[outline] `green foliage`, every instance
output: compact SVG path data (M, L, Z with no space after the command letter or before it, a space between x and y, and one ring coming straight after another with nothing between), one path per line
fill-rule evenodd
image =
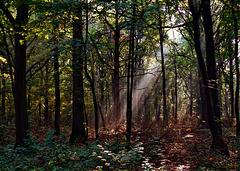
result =
M74 148L67 142L60 142L60 138L63 138L64 136L57 138L52 131L48 131L44 144L39 143L36 139L27 142L28 148L14 148L14 145L11 144L0 148L0 170L19 170L17 169L26 170L91 170L126 169L132 169L136 168L141 165L144 155L142 144L141 142L137 141L130 150L126 149L125 142L121 141L122 138L109 142L105 142L104 144L96 143L88 143L87 145L75 147Z

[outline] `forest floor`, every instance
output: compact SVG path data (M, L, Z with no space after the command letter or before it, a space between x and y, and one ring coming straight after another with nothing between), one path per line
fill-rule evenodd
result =
M10 137L14 137L14 131L8 131L9 142L5 140L0 142L0 170L12 170L28 168L24 170L67 170L74 167L86 170L173 170L240 170L240 137L235 137L235 127L223 127L223 135L224 139L227 144L230 151L230 157L223 156L218 150L211 149L211 135L209 130L201 128L196 122L189 121L176 125L170 123L169 127L164 129L159 127L157 123L143 124L145 128L139 128L139 125L134 125L132 136L132 152L124 152L125 130L124 126L119 126L115 129L108 129L101 131L99 143L94 145L85 146L81 145L72 145L66 144L69 138L70 128L64 128L63 135L58 137L51 134L46 135L46 129L36 129L31 131L31 135L36 141L33 143L29 155L29 149L26 156L25 151L14 152L13 148L14 140ZM94 132L89 132L89 143L95 144Z
M142 166L136 170L194 170L240 170L240 137L236 137L235 133L236 127L223 127L223 136L224 140L228 147L230 152L230 157L227 157L221 154L220 151L211 148L211 144L212 140L210 130L204 128L197 123L196 120L173 125L171 122L167 129L158 129L159 125L153 124L148 125L147 123L142 129L135 129L135 133L132 133L134 138L131 139L138 139L143 143L144 149L144 154L148 160L143 161Z
M152 163L153 169L158 170L240 170L240 137L236 137L234 134L235 130L235 127L223 128L223 136L226 143L230 151L230 158L223 155L217 150L211 149L211 135L210 130L201 128L193 123L187 121L186 123L175 126L174 125L161 133L161 134L149 137L149 133L142 135L147 137L144 144L146 156L150 157L149 163Z

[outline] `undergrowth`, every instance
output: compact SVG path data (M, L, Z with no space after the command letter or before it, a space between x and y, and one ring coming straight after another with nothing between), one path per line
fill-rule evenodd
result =
M124 140L118 138L112 141L106 142L101 144L98 142L88 143L85 145L78 146L74 146L70 145L67 141L61 143L56 137L52 131L48 131L44 144L39 143L37 139L32 140L27 142L28 148L14 148L14 144L10 144L4 147L0 147L0 170L111 170L126 169L130 170L138 167L142 162L145 158L143 155L143 145L137 137L136 141L133 144L129 151L126 146ZM117 146L114 144L118 144Z
M150 133L140 129L132 132L132 143L130 149L126 145L125 134L117 134L108 139L101 139L95 142L88 141L86 144L69 144L69 131L62 131L62 136L55 136L53 131L48 131L46 135L40 131L38 134L33 131L30 132L31 141L26 141L28 148L14 148L14 141L11 136L5 134L0 149L0 170L34 170L38 171L53 170L240 170L240 139L231 133L235 130L228 128L223 128L223 134L226 142L229 148L231 156L228 158L222 155L216 150L210 149L211 141L211 136L209 130L196 128L182 125L182 126L164 129L156 133L152 132ZM1 132L6 132L6 130Z

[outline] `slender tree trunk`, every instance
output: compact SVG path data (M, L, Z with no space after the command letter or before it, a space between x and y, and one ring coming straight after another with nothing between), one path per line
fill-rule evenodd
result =
M5 116L6 118L5 110L6 112L6 91L5 93L6 89L5 90L6 86L5 79L3 76L2 81L2 85L0 85L2 88L1 87L2 93L2 98L1 113L1 119L2 123L1 121L2 124L6 123L5 120L6 120Z
M99 71L100 75L100 79L101 77L100 82L100 91L101 95L100 100L100 104L98 105L99 109L102 122L103 127L106 128L106 126L103 113L107 113L107 103L106 102L106 106L104 104L104 98L105 100L104 91L104 81L103 81L105 76L104 73L104 72L103 68L100 68L100 73ZM106 107L106 108L104 111L104 106ZM107 101L107 98L106 99Z
M84 55L83 46L83 31L82 10L82 6L80 6L76 8L75 14L78 18L73 20L73 41L74 41L72 57L73 57L73 115L72 128L72 132L70 138L70 143L84 143L87 141L87 137L85 129L84 112L84 97L83 76Z
M85 74L90 84L91 89L93 97L94 106L95 118L95 136L97 140L99 137L98 131L99 125L99 119L98 108L99 110L98 106L96 94L95 89L95 80L94 76L95 74L92 70L92 78L89 74L87 70L87 59L86 48L86 44L84 49L85 53L84 51L85 55Z
M161 12L159 10L158 15L158 21L159 19L158 24L159 28L158 28L160 39L160 48L161 60L162 74L163 86L163 90L162 88L163 92L163 120L164 126L167 126L168 124L168 119L166 103L166 83L165 70L164 57L163 46L164 40L163 35L164 35L162 26L163 22L162 24ZM159 4L158 0L156 2L158 6Z
M42 99L41 101L42 97L43 85L43 72L41 68L40 73L41 71L41 76L40 80L41 78L40 83L40 90L39 105L39 121L38 124L40 128L42 125Z
M236 81L235 102L235 112L237 124L236 127L236 135L239 136L240 134L240 129L239 112L239 80L240 82L239 75L239 67L238 50L238 23L235 11L234 12L234 8L232 11L234 19L234 33L235 45L235 49L234 53L236 69L236 79L237 77Z
M59 68L59 54L57 44L57 40L55 40L55 46L56 46L54 50L54 60L53 58L54 64L54 74L55 90L55 114L54 127L55 133L56 135L60 135L60 84L59 79L60 75Z
M193 114L193 83L192 72L190 75L190 116L194 115Z
M233 120L234 116L234 91L233 78L234 80L233 75L233 57L231 43L232 42L228 42L230 43L229 47L229 51L231 51L229 54L230 56L230 79L229 86L230 90L231 104L231 117Z
M134 63L134 41L135 33L134 35L135 29L135 4L133 6L133 17L130 32L129 52L128 67L127 84L127 111L126 115L127 121L127 128L126 141L129 146L130 146L131 136L132 118L132 99L133 83L134 85L133 81ZM135 3L135 1L133 2Z
M160 92L159 77L158 78L156 81L155 94L155 99L154 106L156 111L155 115L156 121L159 121L160 119L160 114L159 105L160 107L159 100L160 100L159 96Z
M177 73L177 69L176 56L174 60L174 65L175 79L175 91L174 89L175 95L175 107L174 118L174 122L177 123L178 121L178 91L177 87L178 89L177 82L178 74Z
M48 89L49 85L48 80L49 82L48 78L49 74L49 66L50 65L46 64L46 69L45 73L46 71L45 75L46 73L45 80L45 86L44 99L44 103L45 107L44 112L44 123L46 127L50 125L49 114L49 108L48 93Z
M159 27L160 26L159 30L160 40L160 47L161 57L162 61L161 59L162 72L163 88L163 118L164 126L167 126L168 124L168 117L166 107L166 84L165 69L164 59L163 46L164 39L163 36L162 21L160 17L162 16L159 13L159 23L160 21L159 25L160 23Z
M27 94L27 114L29 118L31 114L31 101L32 95L31 97L32 92L31 94L32 82L31 83L32 79L32 71L30 68L29 75L30 73L30 78L28 83Z
M115 0L116 6L115 8L116 12L115 17L115 28L114 32L115 32L114 38L115 42L114 59L114 70L113 91L114 91L113 94L114 105L113 108L113 121L118 122L119 122L121 117L120 102L120 97L119 76L119 64L120 50L119 52L120 43L119 38L120 40L120 34L119 17L119 6L118 8L119 3L118 0Z

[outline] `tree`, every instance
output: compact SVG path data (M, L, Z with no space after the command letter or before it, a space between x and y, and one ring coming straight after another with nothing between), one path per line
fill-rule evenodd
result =
M229 153L228 148L224 142L220 134L219 129L217 129L217 128L214 116L214 108L213 110L214 105L213 101L219 99L214 99L212 93L216 93L212 91L211 92L211 88L216 85L216 79L210 82L209 81L208 75L206 69L206 68L202 54L200 43L200 38L199 19L200 15L198 10L196 9L197 5L193 3L193 0L189 0L188 2L192 14L193 20L193 24L194 38L195 48L197 55L200 71L201 69L201 74L203 82L205 89L207 104L207 111L208 121L212 136L212 147L217 148L227 156L229 156ZM206 31L206 40L211 41L213 41L212 34L211 35L212 30L210 6L210 1L204 1L204 11L208 14L204 14L205 22L205 29L210 29ZM209 49L209 46L207 49L208 55L207 53L209 59L207 61L208 69L209 67L213 67L217 64L214 63L215 57L214 59L214 52L211 52L215 49ZM212 48L214 47L213 42L209 42L211 47ZM216 74L216 70L214 70L215 73L210 76L214 79L214 74ZM207 20L211 24L207 23L206 24ZM212 82L213 85L209 84Z
M6 7L3 2L0 2L0 7L5 14L9 21L10 21L15 32L14 34L15 42L15 70L14 74L15 78L15 86L14 84L15 92L14 97L15 107L16 119L15 117L16 131L16 146L24 146L26 145L24 140L27 138L28 122L27 110L26 89L26 34L24 30L24 28L28 22L29 1L25 0L22 0L17 7L17 12L16 19L14 19L12 15Z
M73 59L72 61L73 69L73 113L72 128L72 132L70 138L70 142L73 143L77 142L78 143L85 143L87 139L84 123L84 98L83 77L83 67L84 63L83 38L83 30L82 9L82 4L79 2L74 10L74 16L76 16L73 20L73 51L72 55Z
M120 117L121 112L120 99L120 94L119 79L120 81L119 74L119 67L120 49L119 51L120 43L120 35L121 27L119 21L120 18L119 13L119 4L120 6L119 0L115 0L115 28L113 28L115 34L114 37L115 44L114 53L114 57L113 82L113 98L114 102L113 111L113 119L116 122L120 121L121 115Z
M55 47L53 51L53 55L54 71L55 89L55 114L54 127L55 133L56 135L60 135L60 87L59 78L60 74L59 69L59 54L58 45L57 36L55 32L54 34L54 45ZM56 29L58 28L58 24L55 23L54 26L55 24ZM55 22L57 22L56 20Z
M135 5L136 1L134 1L132 5L133 10L132 15L132 19L130 29L129 48L128 61L127 86L127 110L126 114L127 122L127 132L126 137L127 137L126 141L129 146L130 146L131 136L132 118L132 110L133 88L133 82L134 64L134 52L135 46L134 48L135 30L135 25L136 11L136 7Z
M167 105L166 98L166 80L165 71L164 56L163 47L164 39L163 35L164 37L163 25L161 13L162 13L160 8L158 11L158 28L160 39L160 45L161 61L162 70L163 92L163 118L164 126L167 126L168 124ZM158 2L157 0L157 5L159 5Z
M216 127L217 126L219 130L219 133L222 134L221 128L220 115L220 108L218 95L217 84L217 72L216 68L215 51L213 36L212 20L210 8L210 0L207 0L203 1L203 10L202 12L205 35L206 49L207 70L209 84L208 82L208 87L211 92L212 96L213 109L214 115L217 119L215 120L217 123Z
M236 69L236 83L235 100L235 112L237 124L236 125L236 135L239 136L240 134L240 129L239 112L239 80L240 82L239 73L239 67L238 50L238 23L237 16L235 10L236 9L232 9L233 18L234 22L234 39L235 47L234 54Z

